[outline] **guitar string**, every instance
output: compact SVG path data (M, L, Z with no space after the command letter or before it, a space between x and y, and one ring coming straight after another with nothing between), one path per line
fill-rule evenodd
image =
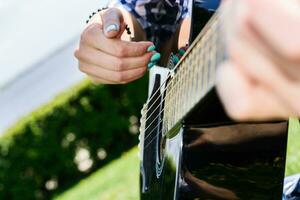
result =
M145 144L147 145L143 147L143 150L147 149L160 135L163 131L163 129L161 129L156 135L154 134L150 134L160 126L162 121L164 120L162 118L149 134L145 137L143 142L146 143L146 140L151 136L149 135L154 135L154 138L153 136L149 143ZM206 92L202 95L204 96L206 95L208 90L206 90ZM162 111L160 113L165 110L163 108ZM159 113L158 117L160 115ZM208 83L207 85L209 85Z
M172 73L169 73L165 80L155 92L147 101L147 104L149 104L152 99L153 101L153 99L156 95L162 88L166 83L168 80L172 75ZM158 96L153 103L149 108L147 108L146 112L148 112L154 105L159 98ZM190 53L188 53L185 59L184 60L186 59L189 54ZM166 89L166 87L164 91L163 89L163 93ZM147 120L150 116L146 119Z
M150 134L160 126L162 121L164 120L162 118L158 123L149 134L148 134L146 138L145 137L143 142L146 143L146 141L149 137L150 135L154 135L154 138L153 136L149 143L146 144L146 147L144 144L143 150L147 149L160 135L163 131L163 129L161 129L156 135L154 134ZM208 90L206 90L206 92L202 95L204 96L206 95ZM162 111L164 110L163 108ZM207 85L209 85L208 83Z
M157 124L146 137L145 137L143 142L146 143L146 141L150 136L154 135L150 141L143 149L145 150L146 149L158 138L163 131L163 129L160 130L156 135L151 133L157 129L155 128L157 128L162 124L160 123L164 121L164 119L160 119L162 120L159 120ZM209 77L209 73L206 75L208 75L207 79L206 88L205 92L202 95L202 97L206 95L208 91L209 86L211 81ZM160 116L164 110L164 107L157 116L156 118ZM202 86L200 90L204 90L203 85ZM155 121L154 119L152 122ZM204 65L203 69L205 67ZM173 95L173 97L172 100L174 97Z
M150 116L146 118L145 122L152 116L161 105L163 103L164 103L165 98L164 96L163 98L161 94L168 89L170 85L167 85L160 95L161 96L158 96L154 102L147 111L149 111L150 108L153 107L156 101L162 97L162 98L162 102L158 105L150 115ZM165 109L163 108L159 113L151 122L146 128L144 131L145 133L155 121L162 113ZM152 133L157 127L157 126L143 139L146 140L150 137ZM202 43L206 44L210 40L201 40L197 42L200 42L205 41ZM165 82L159 88L155 93L156 94L162 87L168 79L168 77ZM174 87L175 89L176 84L178 84L178 82L176 82L170 90L171 92ZM208 35L209 38L205 38L208 39L212 37L215 36L213 33L212 35ZM205 67L206 66L203 66L201 67L198 68L201 69ZM173 100L175 97L174 95L174 97L169 100ZM163 121L163 119L159 121L159 124L162 120ZM189 53L190 53L193 51L191 50ZM207 51L203 51L204 53ZM208 45L203 45L206 46ZM154 98L154 95L153 96Z
M162 118L149 134L145 137L143 142L145 143L148 138L152 135L154 135L148 144L144 145L144 150L148 148L164 130L162 128L156 135L151 133L155 130L156 130L157 127L161 125L161 123L164 119ZM164 110L166 108L163 108L156 118L150 123L152 124L155 119L160 116L160 115ZM216 36L214 32L212 35L213 35L212 37L217 40L218 40L218 37L213 37L214 36ZM207 91L203 93L205 94L202 94L202 97L206 95L208 90L205 90ZM159 106L164 102L164 98L163 96L163 101L157 106ZM217 54L218 56L218 51L216 51L216 57L218 57ZM205 85L209 87L209 82ZM159 96L156 100L155 102L161 97ZM148 128L149 128L150 125L149 125L145 130ZM166 87L164 91L168 88ZM175 98L174 95L172 99ZM208 70L208 74L209 76L209 72ZM209 81L209 77L207 80ZM150 107L153 106L152 104ZM198 41L201 42L201 41L202 40ZM160 90L159 88L158 92ZM156 110L158 108L154 109ZM153 113L151 113L152 115L155 111ZM219 60L218 58L216 59ZM147 121L148 117L146 120ZM216 42L215 40L214 42ZM189 53L191 53L190 51ZM223 57L222 55L221 57ZM176 82L175 84L177 84ZM205 40L204 41L205 43ZM203 85L202 86L203 88ZM145 131L144 132L145 134Z
M146 132L151 126L160 115L161 115L164 110L164 107L150 123L145 129L144 132ZM149 119L151 115L152 115L156 112L157 108L158 110L164 101L165 99L165 97L161 96L162 100L159 104L160 105L157 105L155 109L151 114L149 117L148 116L145 121L146 123ZM143 140L145 140L149 137L156 127L146 136L147 137ZM169 100L173 100L175 96L174 96ZM169 90L171 91L169 92L171 92L173 88L176 88L174 87ZM167 90L167 86L164 91L163 92ZM176 82L174 86L177 84ZM158 99L161 97L156 98Z
M167 77L166 79L156 91L152 96L147 102L148 102L147 104L151 103L150 102L155 96L162 88L171 76L171 72ZM158 96L155 100L146 111L147 112L152 108L161 96ZM146 121L154 114L158 107L156 107L153 112L149 115L147 117L145 120ZM162 91L161 93L163 93L168 89L170 88L167 88L171 86L172 85L167 85ZM190 54L192 52L191 50ZM184 58L187 59L187 58L188 57ZM160 105L161 104L157 105L160 106ZM175 84L177 84L176 82ZM173 86L175 86L174 84Z
M163 108L151 122L146 128L144 131L145 132L147 131L159 116L162 116L160 115L164 112L165 108ZM159 126L159 122L160 124L163 120L163 119L159 121L157 126L154 127L150 132L144 139L144 141L148 139L152 134L155 129ZM165 99L166 98L162 97L163 98L161 103L156 107L156 109L160 107L164 101ZM172 100L176 97L174 96L169 100ZM176 87L172 87L170 91L174 88ZM210 84L206 84L207 87ZM204 89L202 87L200 91ZM204 67L200 67L198 68L202 68ZM176 84L179 82L174 83ZM207 93L207 90L206 91Z
M202 43L207 44L215 35L215 33L211 32L213 34L210 34L206 35L207 39L206 37L204 41L204 37L203 37L195 43L195 46L201 42L204 42ZM151 100L152 100L165 84L171 76L171 72L167 77L166 79L161 85L149 99L147 102L147 104L149 104ZM150 107L146 109L146 112L148 112L155 104L160 97L161 96L158 96ZM190 56L193 50L192 48L188 53L186 57L183 59L185 60ZM147 115L146 121L153 115L157 108L155 108L153 112L148 116ZM166 90L169 85L162 91L162 93L166 91ZM212 25L211 30L213 30L213 26ZM204 50L203 53L208 52Z
M150 136L154 135L150 141L144 149L148 148L146 147L149 146L163 131L163 129L161 129L161 131L156 135L151 133L157 129L155 128L158 128L159 127L161 122L165 120L164 119L160 119L162 120L158 121L157 125L154 127L153 128L149 134L144 138L144 143ZM164 110L163 108L156 118L160 116L160 115ZM208 92L206 90L206 93L204 95Z
M145 133L157 119L164 111L165 109L164 107L158 114L150 123L146 128L144 131ZM162 104L163 102L164 104L165 97L159 96L162 98L162 102L157 106L151 114L152 116ZM150 137L157 126L153 128L149 134L147 134L147 135L144 139L144 141L148 139ZM198 68L199 72L204 70L205 70L205 66L203 65ZM170 90L171 92L173 88L175 88L176 85L180 83L178 82L176 82ZM171 101L176 97L174 96L169 100ZM200 90L200 91L203 90L203 84ZM149 117L145 120L146 123L149 118ZM207 87L209 83L206 83L206 85ZM162 120L163 121L163 119L159 121L159 124ZM167 86L165 90L168 89ZM208 70L207 68L206 71ZM208 80L209 82L209 77ZM203 77L202 78L203 80ZM158 98L159 100L159 97Z
M170 73L167 77L166 79L156 91L152 96L153 97L150 97L147 104L151 101L160 90L167 81L169 77L170 78L172 74ZM204 39L205 33L202 38L199 38L199 40L195 42L195 46L200 42L209 42L211 38L209 38L213 36L212 35L208 35L206 39L205 37L205 41ZM188 50L186 57L185 56L184 60L187 59L188 56L192 53L193 49L192 48L189 52ZM147 108L146 112L147 112L151 109L154 104L157 100L158 100L159 96L149 108ZM214 26L211 26L211 30L212 28ZM206 34L208 32L207 30Z
M168 89L169 89L170 86L172 88L170 89L169 93L170 92L171 92L174 87L175 88L175 86L180 83L178 82L176 82L173 86L172 84L173 87L170 85L167 85L164 90L162 90L161 94L158 96L154 102L150 107L151 108L154 106L158 99L163 98L163 101L158 105L156 107L150 115L149 114L145 120L147 122L149 119L157 110L161 105L165 99L165 97L163 97L162 96L163 93ZM145 132L148 129L157 118L158 116L154 118L150 124L151 125L149 125L145 128ZM200 66L199 69L200 70L206 66ZM160 86L160 89L159 89L155 92L156 94L161 88ZM174 98L170 99L170 100L174 100L172 99ZM146 110L149 111L150 109ZM159 114L161 114L160 112Z

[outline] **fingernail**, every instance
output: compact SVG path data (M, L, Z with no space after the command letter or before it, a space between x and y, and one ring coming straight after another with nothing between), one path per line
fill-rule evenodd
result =
M181 49L178 51L179 55L183 56L185 54L185 50Z
M157 61L161 58L161 54L159 53L155 53L151 58L151 62Z
M172 59L174 64L177 64L179 62L179 58L175 55L173 55Z
M149 68L147 69L151 69L155 64L154 62L150 62L147 67Z
M119 25L115 24L111 24L105 27L105 32L108 33L112 31L119 31Z
M148 47L147 52L151 52L155 50L156 48L156 46L154 45L152 45Z

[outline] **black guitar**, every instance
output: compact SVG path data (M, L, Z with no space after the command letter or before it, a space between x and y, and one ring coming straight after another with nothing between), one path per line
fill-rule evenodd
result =
M202 200L220 199L271 200L282 199L282 191L284 174L287 131L287 122L243 123L238 123L229 119L223 109L214 88L216 67L225 57L225 50L222 44L219 28L219 16L215 12L217 5L212 4L207 1L194 1L193 5L191 42L190 47L179 63L174 67L171 61L167 68L155 67L150 71L149 97L142 111L140 138L140 193L141 200L197 199Z

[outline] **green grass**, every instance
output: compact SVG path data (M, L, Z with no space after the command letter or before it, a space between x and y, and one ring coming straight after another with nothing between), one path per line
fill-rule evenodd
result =
M111 163L105 167L99 170L86 179L85 179L75 186L61 195L55 198L55 200L113 200L117 199L126 200L134 200L139 199L138 194L138 186L139 182L138 173L139 163L137 155L137 150L138 149L134 148L119 159ZM290 174L300 173L300 125L298 121L294 119L290 121L288 145L287 154L287 162L286 175L292 175Z
M300 125L298 120L296 119L291 119L289 125L288 144L287 152L286 169L286 176L298 173L300 173Z
M94 173L89 177L85 179L80 182L75 186L58 197L54 198L54 200L114 200L118 199L127 200L132 200L139 199L138 193L139 187L139 162L137 154L137 148L134 148L117 160L112 162L108 165Z

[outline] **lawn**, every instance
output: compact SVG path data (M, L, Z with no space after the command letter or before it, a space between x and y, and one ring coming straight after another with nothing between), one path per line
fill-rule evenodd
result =
M56 198L54 200L113 200L117 199L128 200L134 200L139 199L138 194L138 177L139 163L137 155L137 148L135 148L130 151L117 160L104 167L100 169L89 177L85 179L69 190ZM289 137L288 141L289 145L287 151L287 162L286 175L289 175L300 172L300 150L300 126L298 120L291 120L290 123L289 133Z
M290 122L288 141L287 155L286 166L286 176L291 175L296 173L300 173L300 125L298 120L294 119L293 118Z
M125 154L117 160L112 162L108 165L94 173L89 177L81 181L77 185L61 195L55 198L55 200L114 200L118 199L127 200L132 200L139 199L138 195L139 185L139 162L137 154L137 148L135 148Z

